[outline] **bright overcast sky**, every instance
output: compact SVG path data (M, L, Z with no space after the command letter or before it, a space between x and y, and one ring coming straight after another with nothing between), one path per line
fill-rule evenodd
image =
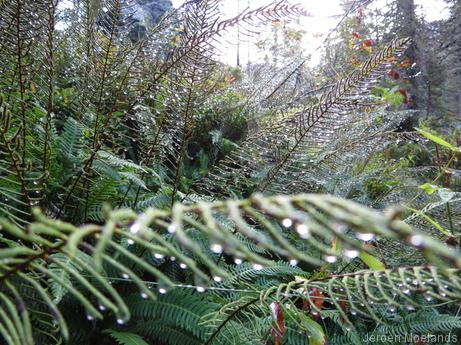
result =
M311 63L315 64L320 57L319 52L317 49L322 44L326 34L335 27L340 19L342 11L340 4L341 0L292 0L291 3L301 3L312 16L304 17L301 22L302 29L306 31L306 36L303 44L306 52L313 54ZM415 0L415 3L418 7L418 15L423 15L428 22L448 17L448 12L444 0ZM223 0L222 10L225 17L230 17L235 16L238 12L238 3L240 3L240 10L245 9L250 3L250 8L254 8L271 3L271 0ZM236 51L235 44L236 38L234 38L223 52L221 59L222 61L232 65L236 65ZM240 57L243 64L246 64L249 57L252 62L258 59L254 54L254 50L249 43L242 45ZM374 0L375 6L384 7L387 0ZM186 1L183 0L172 0L175 7L180 5Z

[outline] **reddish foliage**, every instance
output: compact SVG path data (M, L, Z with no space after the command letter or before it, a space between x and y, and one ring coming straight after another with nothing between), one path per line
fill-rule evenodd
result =
M355 59L354 58L351 62L351 64L357 66L361 65L361 62L359 60Z
M373 40L369 39L367 39L363 41L363 46L369 47L373 45Z
M394 69L392 69L388 72L388 76L393 79L396 80L398 80L400 78L400 74Z
M355 39L360 39L361 37L361 35L359 33L355 32L353 32L352 35Z
M451 236L444 242L448 245L450 246L454 246L453 247L458 245L459 244L457 238L455 237Z
M400 64L401 67L406 68L412 66L413 62L412 58L406 57L405 58Z
M408 104L408 98L407 91L405 89L401 88L397 91L403 96L403 102L404 104Z
M321 291L316 288L315 288L311 290L310 296L312 297L314 305L319 309L322 309L324 303L324 299L325 297Z
M283 337L286 332L285 322L284 320L283 309L280 303L276 301L273 301L270 306L273 322L273 327L271 331L271 334L274 339L275 343L275 345L281 345L282 343Z

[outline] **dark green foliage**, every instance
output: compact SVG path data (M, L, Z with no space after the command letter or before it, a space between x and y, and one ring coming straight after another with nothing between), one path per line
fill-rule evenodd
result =
M431 129L446 117L419 122L424 131L410 132L417 107L428 115L456 114L459 80L458 36L459 5L450 1L451 17L445 25L430 25L418 34L412 1L396 1L391 21L393 32L374 30L358 16L347 16L367 3L356 1L338 28L338 45L329 47L318 78L296 51L301 33L284 26L283 21L306 14L302 7L279 1L223 20L218 0L187 1L179 8L143 19L129 0L80 0L66 6L62 0L0 0L0 279L0 343L11 345L54 344L85 345L200 345L364 344L363 338L378 335L458 335L461 324L458 306L461 300L460 259L461 186L459 130ZM271 51L274 63L233 69L216 61L218 46L232 27L253 31L263 22L271 22L294 40ZM431 46L423 66L412 66L400 54L417 60L423 50L423 36L436 41L445 36L443 53ZM361 45L350 41L351 31L362 36ZM419 70L425 73L425 84L413 75ZM388 69L411 79L407 84ZM142 6L161 5L138 0ZM368 36L377 44L363 44ZM335 81L318 89L316 84Z

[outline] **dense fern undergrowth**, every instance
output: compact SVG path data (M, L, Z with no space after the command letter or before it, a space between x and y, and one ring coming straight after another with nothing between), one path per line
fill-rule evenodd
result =
M416 39L403 31L375 37L365 24L364 9L369 1L355 1L336 29L340 36L327 42L325 63L312 70L298 51L300 39L288 23L308 14L302 6L280 1L223 20L219 0L189 1L167 12L156 22L140 21L134 0L9 0L0 2L0 343L9 345L56 344L186 345L239 344L457 344L461 336L461 254L460 249L461 195L459 131L421 116L414 98L411 54L415 52ZM265 63L233 68L218 61L218 52L234 33L258 35L263 24L284 32L285 47L273 45ZM455 22L459 11L455 3L452 10Z

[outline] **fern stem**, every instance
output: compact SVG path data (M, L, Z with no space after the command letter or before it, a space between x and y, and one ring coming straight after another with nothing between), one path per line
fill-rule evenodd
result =
M451 207L449 202L446 203L446 207L449 223L451 233L454 233L454 226L453 222L452 215Z
M54 53L55 49L54 44L55 16L57 1L51 0L47 10L48 21L47 32L47 49L48 68L47 75L48 79L47 83L48 89L48 96L46 108L46 115L45 132L44 145L43 160L42 164L44 183L47 179L48 169L48 157L51 149L50 144L50 136L52 116L54 105ZM46 183L42 184L46 186Z
M120 6L121 6L120 1L116 1L116 7L115 11L117 14L112 16L111 29L109 38L107 44L105 48L105 52L103 60L103 67L101 75L100 87L99 92L97 104L96 115L94 126L93 148L95 147L98 139L99 129L99 119L102 106L102 100L106 84L106 80L109 78L111 70L108 71L109 62L117 25L117 22L119 18L121 9Z
M17 60L18 78L18 82L20 97L20 113L22 125L21 124L22 154L22 159L21 164L22 168L26 168L26 147L27 125L26 113L25 100L25 86L24 75L23 54L22 45L24 44L24 40L21 36L21 18L23 17L22 12L22 0L17 0L16 3L17 4L16 9L15 21L16 35L16 54Z
M188 91L187 100L184 118L184 123L182 131L182 137L181 144L179 152L179 156L176 162L176 166L175 177L173 185L173 190L171 204L171 208L175 201L175 197L177 192L179 188L178 186L179 182L181 169L183 165L183 158L186 152L188 142L190 137L189 128L189 118L191 110L191 104L193 88L191 86ZM195 74L195 68L194 70L191 83L193 86Z

